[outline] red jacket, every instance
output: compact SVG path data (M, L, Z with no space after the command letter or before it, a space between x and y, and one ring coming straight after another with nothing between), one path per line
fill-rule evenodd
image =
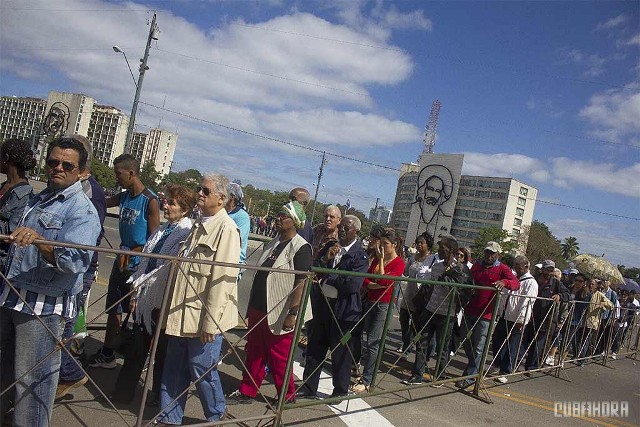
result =
M482 264L482 261L478 261L472 266L471 271L476 286L485 286L490 288L494 288L493 283L501 279L505 284L505 288L512 290L519 290L521 284L508 266L499 262L487 267ZM491 320L495 301L495 296L496 292L492 290L475 289L474 295L465 308L465 315Z

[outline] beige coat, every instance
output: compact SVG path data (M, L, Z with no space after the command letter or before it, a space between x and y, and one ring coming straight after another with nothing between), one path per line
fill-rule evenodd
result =
M178 266L166 324L166 335L185 337L198 337L202 331L213 334L221 333L237 326L238 322L237 301L237 285L238 268L186 262ZM205 222L196 224L180 251L180 256L197 260L205 260L239 264L240 252L240 237L238 227L223 208L219 212Z
M586 327L589 329L598 329L600 322L601 318L601 314L604 309L614 309L614 304L601 292L596 290L593 294L590 302L586 310Z
M270 331L275 335L282 335L293 331L283 332L282 327L288 311L291 305L290 298L290 293L294 290L295 275L287 272L270 272L267 277L266 285L267 307L266 306L268 315L267 319ZM301 247L305 245L309 245L304 238L296 234L278 256L272 267L284 270L294 270L294 256ZM279 239L277 237L267 244L258 265L262 265L268 256L270 256L273 250L279 244ZM304 321L309 321L312 317L311 306L309 301L306 306Z

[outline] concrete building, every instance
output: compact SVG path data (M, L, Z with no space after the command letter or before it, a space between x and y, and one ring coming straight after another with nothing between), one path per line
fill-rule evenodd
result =
M385 225L389 224L391 217L392 211L388 209L384 206L379 206L370 210L369 220L376 224Z
M68 113L66 127L63 133L73 133L87 136L92 113L94 108L95 100L94 98L81 94L69 93L65 92L51 91L47 99L46 114L50 112L52 107L60 108L63 112Z
M452 225L451 234L456 237L462 246L472 246L480 229L490 226L495 226L507 231L516 240L524 227L531 225L537 197L537 188L511 178L497 177L468 176L464 175L461 179Z
M416 193L418 176L420 169L418 163L403 163L401 169L396 192L394 202L390 223L404 239L406 236L411 210Z
M103 105L95 105L90 118L90 123L88 128L87 137L92 143L94 157L109 166L113 166L113 160L118 156L124 152L124 147L129 119L124 113L115 107Z
M143 162L148 138L148 134L140 132L133 132L132 140L130 146L130 153L142 164Z
M162 129L156 128L150 130L146 146L144 158L142 164L149 162L153 162L157 171L163 176L168 174L170 172L176 147L177 135Z
M43 99L26 97L2 96L0 99L0 141L4 141L11 138L18 138L29 141L35 146L39 139L42 131L42 124L45 114L47 102Z

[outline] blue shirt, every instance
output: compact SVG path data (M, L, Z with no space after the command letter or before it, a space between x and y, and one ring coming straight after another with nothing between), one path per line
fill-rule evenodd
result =
M236 208L227 214L231 217L236 224L240 232L241 243L240 262L242 264L246 264L247 247L250 229L250 218L248 214L245 210L240 207L236 207Z
M130 250L134 248L142 247L146 244L148 236L148 228L147 213L149 206L151 200L156 198L156 194L146 188L136 196L132 196L130 192L126 191L120 194L120 198L119 233L121 241L120 248ZM130 256L129 268L134 270L140 262L140 256Z
M33 244L24 248L12 245L8 261L7 278L21 293L27 299L28 305L39 314L62 314L54 311L62 305L62 309L65 313L72 309L70 299L82 289L82 275L89 267L93 251L89 250L53 246L55 264L48 263ZM96 210L82 190L81 182L77 182L62 190L54 191L48 188L30 199L19 225L31 228L46 240L94 246L101 228ZM9 286L0 282L0 305L12 309L31 314L31 310L20 301L13 292L8 291Z

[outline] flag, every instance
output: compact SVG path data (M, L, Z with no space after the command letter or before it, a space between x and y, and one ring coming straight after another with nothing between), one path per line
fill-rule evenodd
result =
M346 203L345 207L346 205L346 210L349 210L351 208L351 204L349 199L347 199Z

